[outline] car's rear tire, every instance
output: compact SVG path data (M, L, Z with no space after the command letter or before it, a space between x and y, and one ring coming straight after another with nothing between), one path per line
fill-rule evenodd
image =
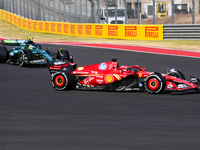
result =
M67 75L63 72L59 72L55 73L52 77L52 84L55 89L59 91L65 90L65 89L69 88L69 81Z
M6 47L2 46L0 46L0 63L5 63L8 59L8 52Z
M32 55L31 51L27 50L21 50L18 55L19 66L22 67L23 67L32 60Z
M167 75L173 76L181 79L185 80L185 76L184 75L181 71L174 69L170 69L170 70Z
M56 58L60 60L64 60L63 61L65 60L70 61L70 56L68 51L66 50L60 49L62 50L58 50L57 53L57 57Z
M153 94L162 93L164 90L166 86L166 82L164 78L161 74L152 74L148 76L145 81L145 88L148 93Z

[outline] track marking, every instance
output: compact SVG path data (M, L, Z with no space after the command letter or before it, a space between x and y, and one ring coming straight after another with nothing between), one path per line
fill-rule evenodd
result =
M88 47L103 48L114 49L121 50L137 52L147 53L156 54L167 55L178 56L187 57L200 58L200 52L191 51L181 50L177 50L164 48L150 47L140 46L126 45L108 44L91 43L73 42L42 42L40 43L49 44L56 44L63 45L80 46Z

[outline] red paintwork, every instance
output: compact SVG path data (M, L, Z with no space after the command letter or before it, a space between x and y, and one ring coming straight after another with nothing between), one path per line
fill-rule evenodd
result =
M193 89L197 89L198 87L198 86L188 81L178 78L167 75L164 75L165 79L166 81L167 79L166 84L166 89L177 90L184 90ZM187 85L189 87L185 87L179 88L181 87L178 88L174 82L176 82Z
M148 83L150 89L152 90L156 90L159 86L159 81L157 79L153 78L149 80Z
M56 71L61 70L62 67L67 67L69 65L67 64L62 64L64 65L60 65L48 66L49 70L55 70Z
M130 75L137 75L142 77L144 76L148 76L149 73L146 73L144 69L138 66L124 66L118 67L118 62L114 62L110 61L110 62L101 63L88 66L80 67L79 67L74 71L70 72L74 75L79 76L84 76L88 77L80 82L81 84L88 85L94 85L92 86L103 85L113 83L121 80L124 78L125 78ZM131 71L130 68L137 68L142 71L139 72L137 71Z
M86 86L97 86L109 84L119 81L129 76L130 75L135 75L139 78L143 78L144 79L155 72L146 72L144 68L142 68L139 66L125 66L125 65L118 67L118 62L108 61L110 62L106 62L87 66L79 67L75 70L71 72L72 75L80 77L85 77L85 79L81 80L79 83ZM174 77L164 74L162 74L162 75L166 81L166 89L169 90L176 90L178 91L192 89L198 89L198 86L188 81L178 78ZM65 67L69 65L65 64L63 65L53 66L49 66L49 69L52 70L58 71ZM158 85L154 86L156 87L151 86L153 91L155 87L156 89ZM159 83L153 79L148 82L154 81L155 83ZM174 83L180 83L183 85L176 86L178 85ZM131 71L131 68L135 68L133 69ZM186 88L185 84L186 85L188 86Z
M65 80L63 76L59 75L57 76L56 76L55 80L55 84L60 87L61 87L65 84ZM59 79L61 82L58 82Z

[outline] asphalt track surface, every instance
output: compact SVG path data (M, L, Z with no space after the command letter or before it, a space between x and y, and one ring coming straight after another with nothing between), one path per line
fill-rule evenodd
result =
M177 93L151 94L136 91L130 92L114 92L92 91L78 91L74 90L68 91L55 91L50 82L50 76L47 68L38 66L24 67L20 67L16 65L0 64L0 150L189 150L199 150L200 146L200 93ZM167 72L167 68L175 67L183 72L188 80L191 75L200 77L200 58L195 58L183 57L123 51L99 48L93 48L74 46L42 45L44 48L51 46L53 52L60 48L67 49L74 58L75 62L80 66L88 65L105 61L109 61L112 58L118 58L120 65L139 65L146 68L149 71Z

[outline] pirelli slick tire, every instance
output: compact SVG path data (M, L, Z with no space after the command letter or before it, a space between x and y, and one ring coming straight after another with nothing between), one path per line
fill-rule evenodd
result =
M0 63L5 63L8 59L8 52L6 47L2 46L0 46Z
M161 74L152 74L148 76L145 81L145 88L148 93L153 94L161 93L165 90L166 84L166 82L164 78Z
M32 55L31 51L27 50L21 50L18 55L19 66L22 67L23 67L27 64L30 63L28 62L32 60Z
M52 84L55 89L59 91L65 90L67 89L71 89L73 84L73 81L71 73L67 72L69 73L62 72L59 72L55 73L52 77Z
M185 80L185 76L184 75L181 71L174 69L170 69L170 70L167 75L173 76L177 78L179 78Z
M63 49L57 51L57 57L56 58L60 60L65 60L70 61L70 56L68 51L66 50L61 50Z

